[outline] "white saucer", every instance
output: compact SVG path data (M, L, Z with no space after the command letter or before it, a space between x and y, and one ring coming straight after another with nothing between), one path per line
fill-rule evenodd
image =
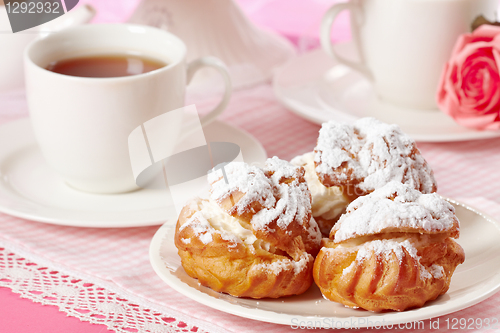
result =
M30 121L26 118L8 123L0 127L0 212L30 220L68 226L89 227L131 227L163 224L168 218L175 217L175 211L167 190L144 189L124 194L114 195L100 195L84 193L70 188L46 164L36 143ZM266 156L266 152L259 142L248 133L224 123L217 121L204 128L207 142L220 141L237 143L241 148L244 160L249 163L254 162L264 163Z
M377 98L371 83L361 75L345 66L337 63L320 49L318 49L295 58L277 70L273 80L274 91L279 101L296 114L318 124L332 120L351 122L361 117L372 116L385 122L398 124L404 132L408 134L415 140L423 142L439 142L471 140L500 137L500 131L477 131L460 126L454 122L452 118L438 110L414 110L385 103ZM354 46L350 43L336 45L340 52L347 57L354 57L355 53Z
M338 303L331 302L323 298L318 288L314 284L305 294L277 299L259 299L239 298L216 292L199 284L197 280L189 277L182 267L174 241L175 229L172 223L167 223L158 230L152 240L150 247L150 261L156 273L173 289L198 302L218 310L251 319L279 324L292 325L313 323L346 323L354 328L367 327L369 322L375 325L384 321L387 326L439 317L469 307L482 301L500 290L500 241L500 223L471 208L457 202L449 200L455 206L457 216L461 222L459 243L465 251L466 261L456 269L447 293L417 309L400 312L375 313L347 308Z

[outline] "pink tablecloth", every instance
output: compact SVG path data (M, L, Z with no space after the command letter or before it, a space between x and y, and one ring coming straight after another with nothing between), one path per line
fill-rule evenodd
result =
M149 263L148 250L149 242L158 227L115 229L91 229L56 226L28 221L0 214L0 286L5 286L17 293L38 303L58 305L63 312L86 321L102 324L117 332L175 332L182 331L205 332L288 332L290 327L259 322L230 315L199 304L181 295L164 284L153 271ZM441 194L470 204L500 219L500 139L434 144L419 144L422 152L434 169ZM289 112L277 102L268 83L236 93L222 119L251 133L264 145L269 155L289 159L314 147L319 126L308 122ZM241 0L242 5L259 21L299 40L312 37L307 32L318 23L321 12L332 2L316 0L304 7L304 1L253 1ZM0 122L5 122L28 114L23 92L0 95ZM108 1L90 1L100 9L99 21L116 21L128 16L134 7L136 1ZM500 304L500 295L497 294L482 303L449 316L456 318L495 318ZM290 10L295 15L300 12L300 28L285 19L288 15L269 14L270 7L275 12ZM197 103L202 110L210 101ZM309 21L305 9L312 8ZM275 17L282 17L277 27ZM444 326L433 331L447 331Z

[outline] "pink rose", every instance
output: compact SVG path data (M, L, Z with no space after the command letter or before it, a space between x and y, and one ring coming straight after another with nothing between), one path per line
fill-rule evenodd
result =
M500 62L500 27L488 25L482 25L471 34L465 34L460 36L454 48L451 58L445 67L441 77L437 96L439 108L444 112L454 118L457 123L467 127L484 130L495 130L500 129L500 78L499 74Z

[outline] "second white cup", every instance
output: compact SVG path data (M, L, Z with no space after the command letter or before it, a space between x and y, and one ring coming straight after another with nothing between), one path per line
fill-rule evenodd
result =
M439 79L444 66L450 56L454 45L459 35L470 31L471 25L477 16L482 15L491 20L495 20L495 13L498 7L498 0L350 0L349 2L336 4L325 14L322 24L321 39L323 49L337 61L360 72L372 81L375 89L381 99L401 106L420 109L437 109L436 94ZM332 26L339 13L345 10L350 11L352 39L360 53L361 62L357 63L338 54L331 42Z
M119 193L137 189L131 167L128 146L128 136L136 128L148 120L184 105L186 86L199 68L206 66L214 67L222 76L225 84L225 93L220 103L209 113L200 119L203 126L217 118L226 107L231 95L231 84L225 65L219 60L209 56L186 64L186 47L180 39L170 33L151 27L123 24L81 26L66 30L36 41L29 45L25 53L25 64L27 95L31 119L36 137L45 159L70 186L83 191L98 193ZM131 54L163 61L165 66L147 73L122 77L92 78L58 74L45 69L51 62L71 58L112 54ZM168 125L169 140L173 146L184 128L180 119Z

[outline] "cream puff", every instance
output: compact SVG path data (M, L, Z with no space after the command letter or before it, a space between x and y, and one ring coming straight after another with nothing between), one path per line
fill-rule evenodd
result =
M312 207L313 215L320 227L323 234L327 236L333 226L350 202L360 196L368 194L392 181L396 181L407 185L423 193L431 193L437 191L437 185L432 170L416 146L415 141L401 131L397 125L390 125L372 118L363 118L352 124L342 123L331 121L322 125L314 152L293 158L292 163L304 167L306 171L306 178L312 194Z
M314 279L325 298L353 308L361 308L372 311L394 310L399 311L422 306L427 302L447 292L456 267L465 261L464 250L452 238L459 238L459 223L452 205L435 193L423 194L408 185L393 181L369 194L353 201L331 231L329 239L324 239L314 265Z
M183 267L190 276L199 280L201 284L214 290L240 297L263 298L267 297L274 298L302 293L308 289L312 283L312 272L314 257L319 250L321 235L311 212L311 196L304 178L305 170L275 157L267 160L265 169L234 162L209 174L210 194L206 199L197 198L186 205L181 212L176 226L175 241Z

